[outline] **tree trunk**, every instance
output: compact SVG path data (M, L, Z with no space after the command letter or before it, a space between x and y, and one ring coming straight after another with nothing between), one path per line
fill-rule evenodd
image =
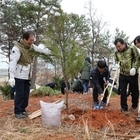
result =
M31 89L35 89L36 88L35 83L36 79L37 67L37 59L38 58L34 57L33 64L32 72L30 73L32 73L31 84Z

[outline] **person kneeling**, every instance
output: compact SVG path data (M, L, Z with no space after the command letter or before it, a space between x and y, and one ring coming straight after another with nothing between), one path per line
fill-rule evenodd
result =
M79 80L77 77L76 79L72 85L72 89L73 93L82 93L83 95L83 90L82 81L79 77Z

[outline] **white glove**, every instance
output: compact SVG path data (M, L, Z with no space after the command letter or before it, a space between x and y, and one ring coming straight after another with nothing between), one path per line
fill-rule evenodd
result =
M136 74L136 69L135 68L131 68L130 71L130 75L133 76Z
M14 78L10 78L9 81L10 86L13 87L15 86L15 79Z
M119 69L120 67L120 65L119 64L114 65L117 66L115 67Z
M43 53L47 55L51 53L50 52L48 48L43 44L39 44L37 47L35 44L33 44L34 50L40 53Z

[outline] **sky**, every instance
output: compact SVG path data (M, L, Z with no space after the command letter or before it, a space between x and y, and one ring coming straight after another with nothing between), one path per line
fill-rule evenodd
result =
M134 40L134 38L138 35L140 35L140 0L90 0L92 1L92 5L97 9L98 14L98 17L102 17L102 21L105 22L107 22L107 24L106 28L110 30L111 34L113 34L114 30L118 27L120 31L124 31L125 34L130 37L130 40ZM84 7L86 3L88 3L89 0L62 0L61 5L64 12L71 13L71 12L74 13L81 15L81 14L85 14L85 9Z

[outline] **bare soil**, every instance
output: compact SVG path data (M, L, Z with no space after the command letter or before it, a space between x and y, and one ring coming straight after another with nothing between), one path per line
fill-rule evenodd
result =
M62 118L62 125L59 127L43 127L42 123L41 116L38 117L32 120L28 118L24 119L17 119L14 117L13 108L14 104L13 100L4 100L1 96L0 103L0 140L33 140L31 139L38 140L98 140L103 140L103 139L107 140L111 139L124 140L131 140L140 135L140 122L137 122L136 119L138 115L138 111L134 112L131 111L131 95L128 99L129 110L127 114L120 111L120 96L118 95L110 97L110 102L108 106L103 109L94 110L92 107L93 102L92 98L92 94L82 95L84 94L74 94L70 92L68 95L69 99L68 110L69 114L73 114L75 116L75 120L71 120L67 118L67 110L62 110L61 114ZM41 100L47 102L52 102L63 99L65 100L65 95L60 94L56 96L34 97L30 96L29 103L27 110L31 113L40 109L40 105L39 101Z

